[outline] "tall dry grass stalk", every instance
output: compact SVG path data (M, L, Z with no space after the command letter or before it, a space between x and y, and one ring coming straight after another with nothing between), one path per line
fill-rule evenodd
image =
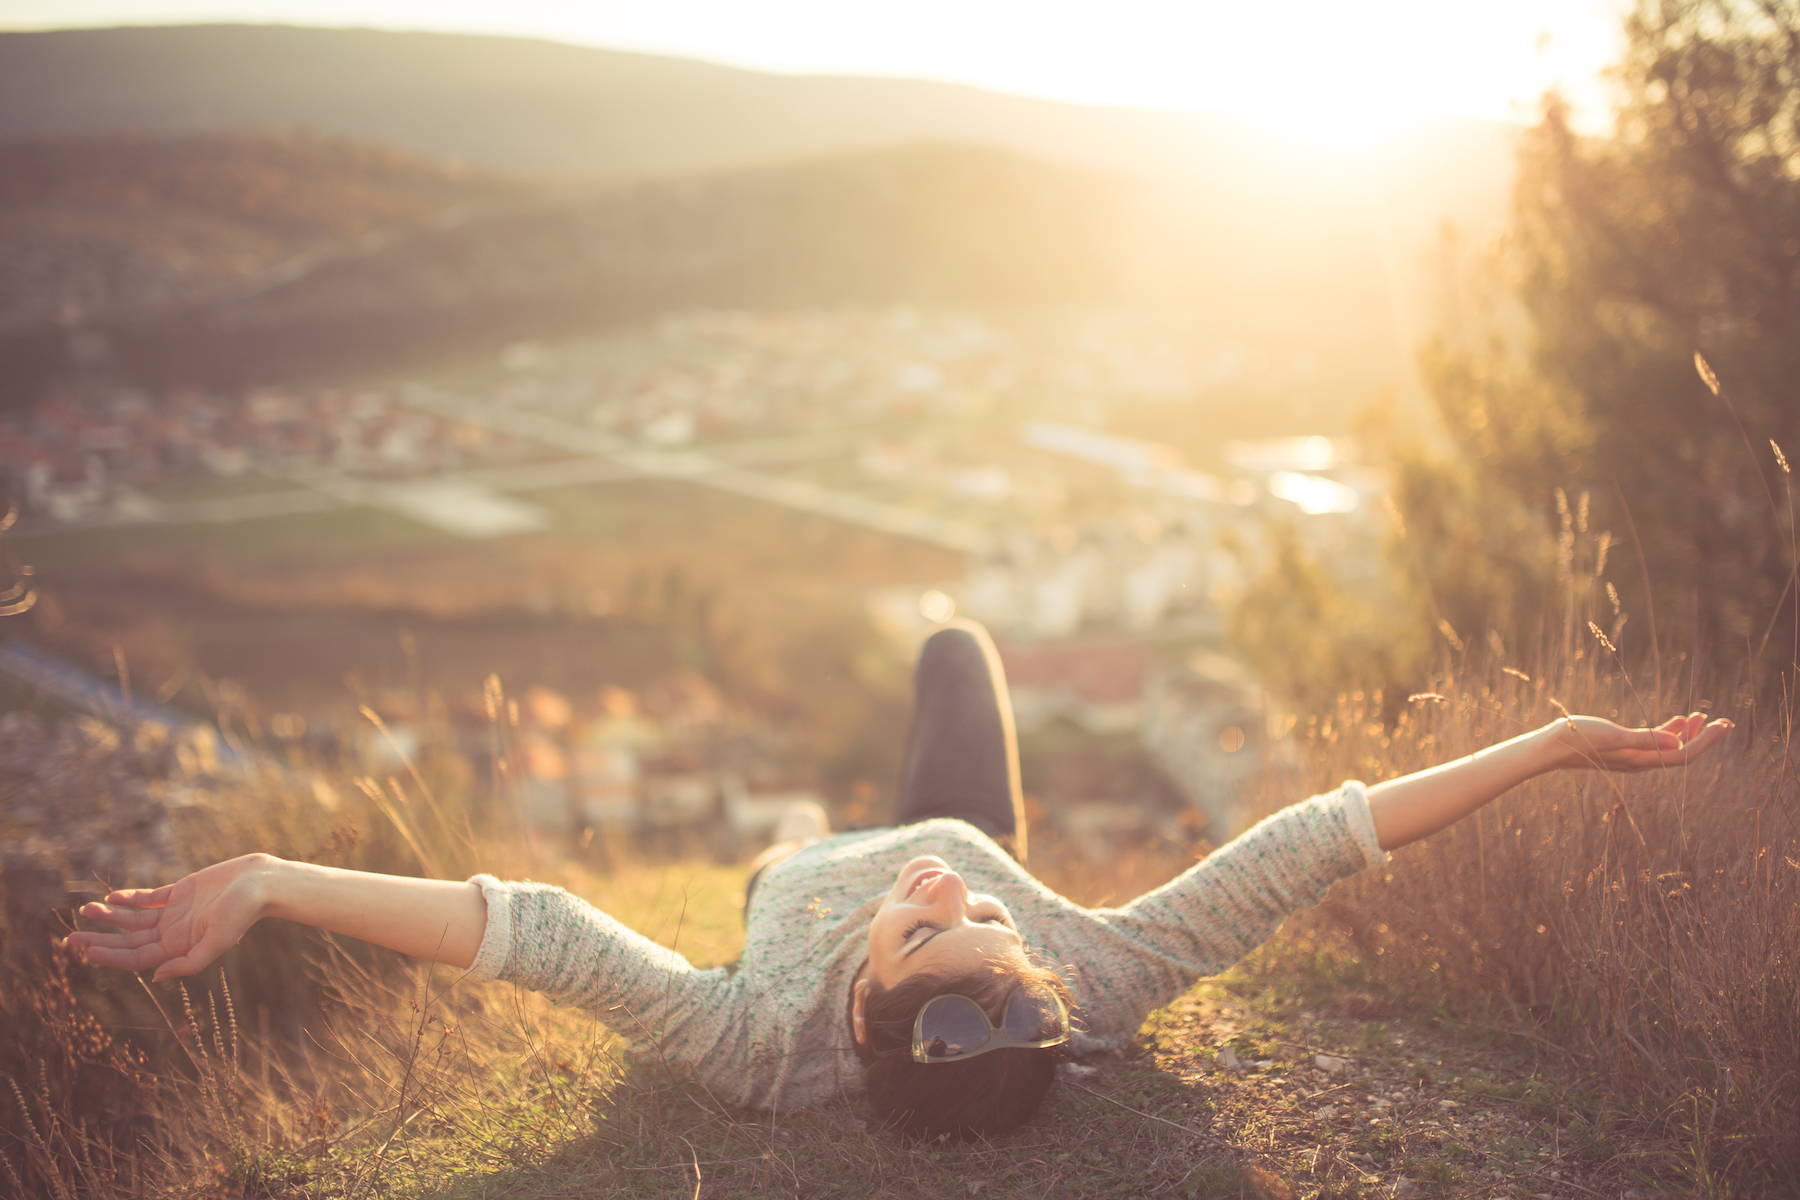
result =
M1564 1048L1571 1069L1595 1075L1688 1142L1696 1191L1800 1189L1800 818L1792 755L1792 691L1754 691L1759 668L1665 657L1632 674L1628 617L1603 579L1611 540L1586 530L1586 503L1564 501L1563 590L1538 646L1511 649L1474 631L1443 630L1450 657L1441 676L1389 720L1382 696L1354 694L1303 727L1307 779L1279 781L1266 798L1271 807L1348 776L1372 780L1407 773L1580 710L1639 724L1698 707L1735 718L1740 730L1724 752L1691 769L1630 779L1573 773L1536 782L1343 887L1292 930L1351 952L1392 987L1464 1007L1508 1009ZM498 989L442 989L445 976L358 945L273 923L258 928L218 972L180 988L109 976L0 938L0 1025L8 1034L0 1117L0 1179L20 1194L100 1200L153 1195L297 1195L320 1160L335 1155L342 1196L374 1195L413 1164L415 1138L455 1148L470 1169L527 1164L578 1130L595 1137L595 1099L622 1076L616 1042L588 1017ZM487 781L456 757L434 757L344 779L302 769L229 789L192 832L195 865L256 849L350 868L455 878L477 871L555 878L598 897L606 881L523 836L508 757L514 709L495 680L487 691L499 766ZM1183 856L1148 850L1108 874L1083 864L1067 890L1093 904L1162 882ZM673 894L622 917L646 929L684 908ZM620 1089L609 1103L629 1107L643 1096ZM617 1129L647 1116L620 1110Z
M1350 952L1376 977L1419 998L1527 1019L1567 1051L1568 1065L1610 1084L1618 1097L1685 1141L1695 1190L1709 1195L1800 1193L1800 788L1793 755L1794 677L1763 664L1640 658L1642 679L1627 666L1626 615L1603 575L1606 541L1581 538L1581 512L1564 502L1564 593L1539 645L1512 659L1494 638L1484 648L1458 644L1437 679L1390 721L1379 695L1352 695L1304 729L1305 758L1319 779L1390 777L1459 756L1573 712L1595 713L1638 726L1697 709L1732 717L1740 727L1720 752L1690 768L1628 777L1578 771L1543 777L1441 833L1400 851L1386 869L1348 882L1301 922L1298 932Z
M615 1074L613 1040L588 1017L556 1012L533 996L503 1007L495 991L444 991L446 974L365 946L274 921L256 928L218 969L192 981L153 986L131 976L90 968L0 928L0 1183L0 1192L83 1200L185 1195L273 1195L304 1180L307 1160L352 1145L362 1154L349 1195L376 1194L389 1152L404 1132L430 1119L467 1126L469 1149L510 1163L528 1159L532 1137L482 1126L501 1096L542 1093L543 1146L587 1118L568 1081ZM304 763L210 790L183 825L192 867L261 848L288 857L364 870L455 878L485 869L525 877L540 857L518 830L516 804L492 804L464 761L440 757L347 777ZM504 705L495 720L502 781L508 771ZM108 880L111 886L140 886L166 880ZM384 734L379 716L364 714Z

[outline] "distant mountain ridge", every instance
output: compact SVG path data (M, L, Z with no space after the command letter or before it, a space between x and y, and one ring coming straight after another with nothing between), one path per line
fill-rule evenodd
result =
M180 133L267 127L300 127L476 164L614 175L693 172L919 141L968 141L1071 164L1212 179L1222 189L1253 198L1293 188L1293 153L1250 122L1216 115L1078 105L1014 96L948 83L894 79L779 75L690 60L510 37L262 25L197 25L0 33L0 137L77 135L133 131ZM1514 129L1499 122L1445 118L1361 167L1391 176L1390 200L1425 219L1486 220L1495 215L1508 178Z
M680 178L651 178L578 191L543 190L453 223L424 226L318 258L303 273L277 275L197 304L104 314L97 324L130 375L152 380L204 379L222 384L367 366L635 320L683 307L783 308L905 304L970 309L1134 306L1186 316L1208 341L1278 347L1330 363L1335 386L1355 391L1409 368L1411 343L1395 336L1393 282L1356 209L1338 212L1332 222L1296 229L1250 223L1229 212L1212 213L1191 184L1154 187L1123 173L1060 166L980 145L923 143Z
M671 304L1168 304L1199 315L1214 337L1285 346L1333 365L1363 364L1389 381L1408 375L1427 269L1423 248L1441 221L1488 227L1504 213L1514 129L1485 121L1445 122L1373 155L1305 158L1240 122L1213 116L1057 104L931 82L773 75L697 62L513 38L224 24L0 34L0 172L0 251L19 264L0 299L0 355L18 380L41 379L60 362L62 336L50 323L70 296L137 371L162 377L255 378L316 363L375 361L387 354L642 316Z
M0 141L0 328L55 316L65 318L198 300L272 274L297 275L324 256L471 219L476 213L527 202L545 190L532 179L457 166L375 145L303 132L273 134L224 133L184 136L120 134Z

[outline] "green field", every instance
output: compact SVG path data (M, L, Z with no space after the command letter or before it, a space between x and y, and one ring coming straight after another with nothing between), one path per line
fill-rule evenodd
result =
M140 486L138 490L149 499L166 502L226 500L295 490L302 486L285 478L257 475L223 476L202 472L191 472L161 478L153 483Z
M43 600L20 629L110 676L115 646L152 692L172 688L174 702L206 706L205 680L233 680L254 703L278 711L342 707L394 689L461 695L497 673L514 689L540 683L576 694L610 682L634 688L676 667L696 666L733 686L785 688L782 665L850 652L820 632L857 626L864 589L945 578L961 569L956 555L918 543L675 481L637 481L534 491L523 496L552 515L544 532L492 539L460 539L386 511L364 508L228 523L97 529L11 540L11 553L33 567Z
M240 521L142 524L24 534L8 538L8 548L14 560L35 566L42 582L152 563L189 565L266 563L352 559L400 547L451 541L451 536L401 516L378 509L354 506L324 512L254 518Z

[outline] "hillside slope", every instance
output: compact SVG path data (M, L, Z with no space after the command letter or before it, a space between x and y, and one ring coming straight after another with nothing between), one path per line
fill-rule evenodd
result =
M428 228L443 228L498 205L514 205L539 187L523 178L468 168L345 139L295 132L188 136L116 135L0 142L0 256L9 268L0 275L0 327L60 315L87 314L195 301L278 270L297 277L323 256Z
M933 142L687 178L642 180L576 193L536 192L441 227L420 227L319 258L304 271L263 276L214 299L175 308L120 311L103 326L132 373L171 378L258 378L327 363L336 367L648 316L668 307L905 304L982 308L1120 304L1178 309L1221 338L1262 343L1302 337L1308 353L1364 363L1394 347L1391 366L1404 371L1404 341L1395 338L1396 291L1364 207L1320 205L1312 220L1248 218L1191 183L1149 183L1120 174L1053 165L985 147Z
M0 34L0 137L80 135L129 129L172 133L294 125L473 163L612 175L689 172L924 140L972 141L1067 163L1206 179L1245 200L1289 192L1311 172L1294 161L1299 149L1245 119L1206 114L1078 105L1006 95L948 83L892 79L778 75L702 62L529 39L453 34L249 25L194 25ZM1375 153L1360 153L1344 168L1382 179L1397 220L1480 222L1497 217L1511 171L1512 126L1490 121L1445 118Z
M639 314L669 303L1149 303L1193 310L1218 338L1288 346L1305 359L1378 358L1378 386L1406 388L1432 275L1427 250L1441 221L1491 229L1504 209L1514 129L1494 122L1446 121L1379 148L1308 147L1219 116L1059 104L919 81L782 76L697 62L515 38L223 24L0 34L0 137L33 137L9 172L42 202L2 198L14 284L0 299L0 354L14 369L0 391L28 397L65 351L49 321L72 308L101 320L135 365L156 375L263 375L293 363L323 365ZM295 169L299 134L245 132L303 128L328 147L348 138L395 147L419 179L345 180L345 163ZM237 166L195 173L182 163L261 136L282 147L271 167L260 150L229 150ZM528 186L492 173L521 166L537 172ZM243 343L196 350L229 330ZM57 155L81 159L70 185Z

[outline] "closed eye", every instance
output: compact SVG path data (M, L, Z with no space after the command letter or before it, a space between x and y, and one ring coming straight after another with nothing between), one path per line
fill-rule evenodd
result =
M911 945L916 934L923 930L939 931L939 927L927 921L919 921L909 926L902 934L901 943L902 947L918 948ZM1007 928L1012 928L1011 922L1007 916L997 914L978 919L978 923L994 924ZM917 944L922 946L928 938Z

